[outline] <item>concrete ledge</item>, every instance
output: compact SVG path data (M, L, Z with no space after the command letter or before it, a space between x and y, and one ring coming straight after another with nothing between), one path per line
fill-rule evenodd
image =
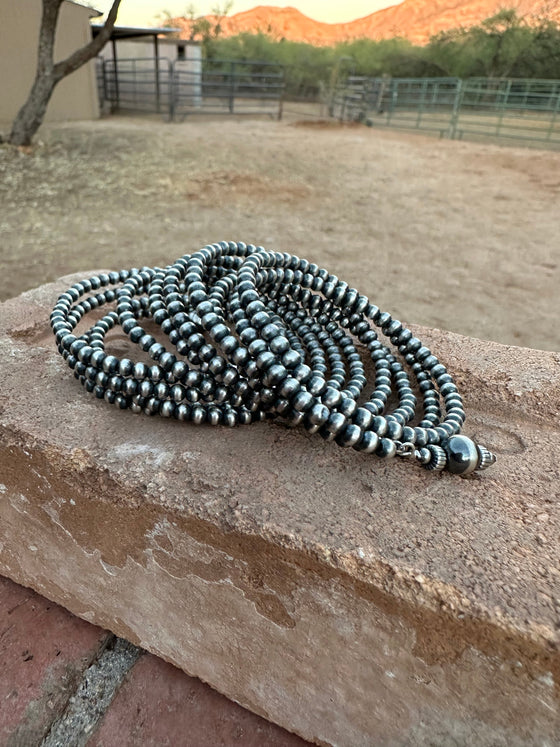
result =
M560 577L559 548L560 358L558 354L502 346L433 330L415 330L451 369L464 390L469 419L465 430L496 452L500 460L490 471L469 479L431 474L402 462L388 463L325 443L319 438L266 423L233 430L199 427L120 412L84 393L54 349L47 318L57 294L81 276L76 275L4 303L0 312L0 572L59 603L81 617L129 639L205 681L249 709L318 744L347 745L560 745L559 681ZM122 356L129 347L125 338L113 337L113 351Z

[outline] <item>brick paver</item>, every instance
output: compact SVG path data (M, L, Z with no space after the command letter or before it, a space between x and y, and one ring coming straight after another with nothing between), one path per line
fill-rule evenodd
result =
M53 720L61 714L85 670L103 647L110 634L76 617L61 607L48 601L29 589L19 586L7 579L0 577L0 746L27 747L38 744L48 730Z
M84 672L104 647L111 634L80 619L28 589L0 576L0 747L34 747L40 744L53 722L62 715L70 698L76 691ZM152 655L144 654L131 670L88 743L88 747L289 747L303 747L309 743L233 703L200 681ZM76 740L83 744L83 738L76 734Z
M173 666L151 655L145 655L134 666L106 714L97 731L87 744L87 747L203 747L305 747L309 743L233 703L197 679L188 676Z

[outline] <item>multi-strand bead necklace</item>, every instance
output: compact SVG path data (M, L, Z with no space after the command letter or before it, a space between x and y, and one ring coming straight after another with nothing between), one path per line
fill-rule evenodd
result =
M461 395L444 365L403 324L371 303L367 297L315 264L286 253L279 253L239 242L221 242L184 256L167 268L144 268L105 273L77 282L59 297L50 318L59 350L78 379L95 396L124 409L201 424L233 426L276 417L345 447L386 458L399 457L415 460L429 470L448 470L462 475L488 467L496 460L492 453L459 433L466 418ZM151 365L105 353L105 334L116 325L154 361ZM73 333L82 317L94 309L113 302L117 305L79 336ZM176 352L172 352L141 326L143 317L156 323ZM376 372L371 393L366 393L367 378L360 351L366 348ZM408 368L416 382L415 395ZM387 342L379 341L376 326Z

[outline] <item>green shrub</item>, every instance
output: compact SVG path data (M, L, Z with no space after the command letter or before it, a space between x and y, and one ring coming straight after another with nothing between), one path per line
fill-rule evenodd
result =
M535 25L530 25L513 10L501 10L496 15L469 29L458 28L438 34L425 46L414 45L410 41L398 37L380 40L362 39L349 40L329 47L320 47L305 43L275 38L266 32L244 33L228 38L218 36L203 46L208 59L277 63L285 67L286 74L286 95L290 98L316 99L336 78L349 73L372 77L385 75L393 77L426 77L445 76L467 78L472 76L537 78L560 78L560 27L546 18Z

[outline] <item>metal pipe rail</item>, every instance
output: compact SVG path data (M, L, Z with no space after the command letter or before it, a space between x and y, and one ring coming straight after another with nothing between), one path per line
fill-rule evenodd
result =
M223 60L206 61L202 66L191 60L172 60L161 58L133 58L113 60L98 60L97 71L98 88L101 102L109 102L111 111L132 110L165 114L169 120L182 119L193 114L215 113L238 114L267 114L281 119L285 79L283 67L272 63Z
M333 114L342 120L351 119L364 121L372 127L389 127L430 132L453 139L500 140L550 148L560 148L560 80L471 78L466 80L451 78L392 79L384 78L349 78L344 87L335 92Z

